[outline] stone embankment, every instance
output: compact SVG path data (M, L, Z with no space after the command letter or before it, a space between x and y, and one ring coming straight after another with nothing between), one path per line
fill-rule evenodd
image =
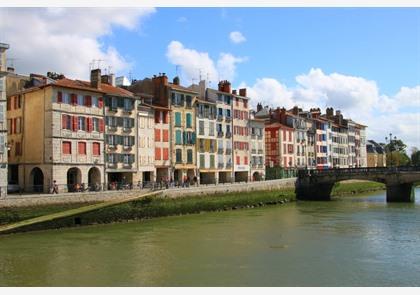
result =
M86 203L105 202L113 200L121 200L141 195L149 190L120 190L118 191L88 192L82 193L66 193L53 195L49 194L7 195L8 198L0 199L0 207L26 207L31 206L60 204L79 203ZM188 188L171 188L163 191L163 196L171 198L190 196L198 196L220 194L227 193L276 190L295 187L296 178L283 179L254 182L226 184L193 186Z

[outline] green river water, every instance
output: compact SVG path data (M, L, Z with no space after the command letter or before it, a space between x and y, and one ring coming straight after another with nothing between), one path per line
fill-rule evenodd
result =
M386 204L384 192L367 196L343 197L330 202L297 202L284 205L251 209L162 218L152 220L18 234L0 237L0 286L420 286L420 200L413 204ZM420 199L420 189L416 188L416 196Z

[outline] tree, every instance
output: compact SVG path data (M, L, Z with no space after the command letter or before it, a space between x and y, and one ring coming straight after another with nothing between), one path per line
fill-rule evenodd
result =
M402 140L398 139L391 139L390 143L389 143L385 145L386 157L387 166L389 167L398 166L405 166L410 164L410 159L407 155L405 151L407 147L407 146Z
M391 139L391 142L387 144L386 144L385 148L387 152L393 152L397 151L400 152L404 152L404 154L407 147L408 146L401 141L403 140L397 139Z
M417 148L413 148L411 156L411 164L416 166L420 166L420 152Z

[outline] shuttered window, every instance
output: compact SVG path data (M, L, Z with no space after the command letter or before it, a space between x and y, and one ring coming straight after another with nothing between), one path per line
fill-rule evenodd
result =
M175 133L175 143L180 145L181 143L182 145L182 132L180 130L176 130Z
M193 151L190 149L188 149L187 152L187 162L188 164L192 164L193 162Z
M155 123L158 124L160 123L160 111L157 111L156 109L155 114Z
M86 155L86 143L84 142L78 142L78 151L79 155Z
M161 160L161 148L155 148L155 160Z
M186 126L187 128L191 128L192 126L192 115L189 113L187 113L186 116Z
M62 153L65 154L70 154L72 153L71 148L71 142L69 141L63 141L62 144Z
M96 142L93 142L92 145L92 155L97 156L101 155L100 154L100 143Z
M169 142L169 134L168 130L164 129L163 132L163 142Z
M161 132L160 131L162 130L158 129L155 129L155 142L160 142L161 138L160 137Z
M169 160L169 149L167 148L163 148L163 160Z
M175 114L175 126L180 127L181 127L181 113L177 112Z

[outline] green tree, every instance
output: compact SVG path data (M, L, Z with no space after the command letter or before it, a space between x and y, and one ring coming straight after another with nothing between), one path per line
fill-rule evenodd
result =
M406 166L410 164L410 159L405 152L393 151L395 152L389 152L386 154L386 158L387 166L390 167L402 166Z
M407 146L402 140L398 139L392 139L390 143L386 144L385 148L387 152L393 152L397 151L400 152L404 152L404 154L407 147Z
M420 152L417 148L413 148L411 156L411 164L414 165L420 166Z

